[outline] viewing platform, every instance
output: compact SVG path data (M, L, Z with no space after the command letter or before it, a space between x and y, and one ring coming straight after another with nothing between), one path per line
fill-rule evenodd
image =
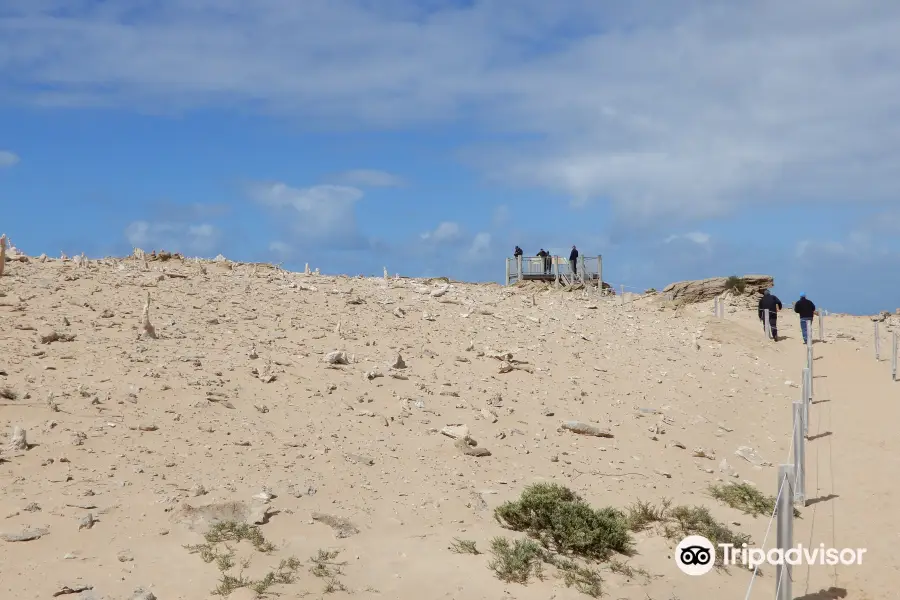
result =
M571 264L567 257L551 256L546 258L534 256L506 257L505 277L506 285L510 285L520 281L540 281L562 286L566 286L578 284L599 286L602 279L602 256L579 256L576 263L574 273ZM604 288L610 287L604 284Z

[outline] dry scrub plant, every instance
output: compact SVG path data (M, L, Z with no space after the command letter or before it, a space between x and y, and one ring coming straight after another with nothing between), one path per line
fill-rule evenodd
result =
M673 507L669 500L663 500L659 506L640 501L633 504L628 508L627 520L632 531L641 531L656 525L667 539L676 543L685 537L692 535L699 535L709 539L715 547L720 544L732 544L736 546L752 542L749 535L734 531L725 524L714 519L707 508L699 506L678 505ZM722 567L721 557L717 557L717 566Z
M258 527L231 521L215 522L204 536L206 543L184 546L193 554L198 554L205 563L215 563L221 574L218 586L210 593L226 597L239 588L250 588L259 598L271 593L270 588L277 584L289 584L294 582L296 573L302 563L293 556L280 561L277 567L258 580L253 580L243 576L243 569L249 568L249 559L242 562L241 569L237 575L230 573L235 564L234 558L235 552L228 542L238 544L244 541L248 542L259 552L267 554L275 549L274 545L267 541ZM220 544L224 546L224 553L220 548Z
M723 485L715 484L709 486L708 491L713 498L722 502L732 508L740 510L746 514L754 517L762 515L772 516L775 511L776 497L766 495L750 484L742 483L729 483ZM794 507L794 517L800 517L800 511Z

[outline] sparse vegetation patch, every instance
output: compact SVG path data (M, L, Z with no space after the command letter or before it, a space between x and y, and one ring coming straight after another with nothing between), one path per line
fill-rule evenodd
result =
M746 290L746 282L743 278L733 275L727 278L725 285L726 290L732 291L738 294L743 294Z
M277 568L269 572L259 580L254 580L244 576L242 572L250 566L250 559L242 561L239 572L235 575L232 571L236 565L235 560L236 553L229 543L238 544L245 541L251 544L256 551L263 553L270 553L276 548L266 539L258 527L232 521L223 521L213 524L204 536L206 543L184 546L191 554L198 554L205 563L214 563L220 572L220 580L211 594L226 597L236 590L242 588L250 588L259 598L271 594L270 588L277 584L289 584L294 582L295 574L301 565L300 561L294 557L281 560Z

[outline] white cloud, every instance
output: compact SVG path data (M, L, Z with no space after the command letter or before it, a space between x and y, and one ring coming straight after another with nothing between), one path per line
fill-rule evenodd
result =
M444 243L456 241L462 236L462 231L459 225L454 222L441 222L434 231L425 232L420 235L421 239L437 243Z
M20 162L20 157L16 154L10 151L0 150L0 168L6 168L14 166ZM2 31L1 27L0 31ZM2 73L1 69L0 73Z
M360 189L351 186L331 185L318 185L306 188L295 188L283 183L255 183L248 188L251 198L259 204L276 211L281 223L287 224L293 234L297 234L303 237L303 242L327 242L337 244L356 239L358 235L355 213L355 204L365 196Z
M401 187L406 183L401 177L381 170L363 169L357 169L344 172L338 175L336 179L340 182L345 184L366 187Z
M832 258L867 260L889 257L900 258L900 248L897 244L897 235L900 230L900 211L885 211L851 226L842 239L802 240L795 244L795 258L816 261Z
M127 226L124 233L126 238L131 245L149 251L154 249L175 252L208 254L215 249L221 235L217 228L209 224L202 224L194 225L179 223L135 221Z
M898 202L900 187L895 166L900 158L900 130L894 125L900 77L900 3L883 0L865 5L817 0L718 2L632 0L628 3L530 0L470 3L350 0L326 3L160 0L156 12L144 18L141 0L79 4L61 13L61 0L13 1L0 19L0 37L17 52L0 57L0 78L7 82L6 102L47 106L112 106L173 111L197 107L238 105L341 127L387 126L469 119L503 133L528 134L534 145L520 141L474 153L479 166L505 181L565 193L581 206L595 198L608 199L619 214L634 220L689 219L726 215L742 205L772 202Z
M710 243L711 237L709 234L701 232L690 232L685 234L673 235L668 236L663 242L667 244L680 240L686 240L698 245L705 246Z
M490 258L488 256L491 246L492 237L489 233L483 232L479 232L474 237L467 251L468 256L473 259L484 258Z
M290 245L284 242L278 241L272 241L269 245L269 251L278 256L284 258L289 257L292 253L292 249Z

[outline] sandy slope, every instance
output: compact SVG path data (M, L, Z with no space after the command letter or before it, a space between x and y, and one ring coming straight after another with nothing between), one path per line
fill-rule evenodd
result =
M325 598L584 599L553 577L525 586L501 583L486 566L491 556L458 555L447 550L454 537L475 540L484 551L494 535L510 535L491 518L491 509L538 480L563 482L597 505L625 506L636 500L702 504L761 543L769 520L744 515L705 496L707 484L729 477L718 470L723 457L742 479L775 493L776 467L753 465L734 454L739 446L750 446L775 466L789 454L791 401L797 397L804 352L793 318L782 318L783 343L767 343L752 312L735 305L717 322L706 305L673 312L656 297L639 298L622 308L617 299L456 283L441 297L431 295L442 283L286 274L261 266L220 264L166 263L170 277L129 260L92 263L87 269L56 261L9 264L0 284L0 384L17 395L0 401L3 434L23 426L33 447L26 451L3 450L0 533L43 527L48 533L36 541L0 543L0 598L47 598L65 585L90 584L80 598L128 598L139 585L163 600L209 598L219 572L182 547L203 539L184 524L182 503L251 502L263 489L275 495L263 532L278 547L271 557L255 555L247 572L255 577L289 554L304 559L325 548L342 550L344 590ZM810 497L819 498L794 525L798 541L870 548L863 567L798 569L794 597L830 598L813 593L832 586L848 589L847 598L894 598L898 564L890 550L899 443L893 432L899 416L888 363L874 361L869 320L837 316L827 321L826 344L817 344L817 398L809 434L831 433L809 441ZM751 575L739 569L692 579L677 570L665 539L644 532L629 563L651 572L650 580L605 574L606 597L628 599L744 598ZM492 456L465 457L439 429L461 423ZM323 582L302 569L295 584L276 587L282 598L323 597ZM589 420L613 431L615 439L583 437L558 428L567 419ZM360 532L342 538L312 515L317 512L349 519ZM148 290L158 339L138 339L141 309ZM510 351L530 369L502 373L491 351ZM751 598L773 598L773 568L754 582ZM333 350L347 350L352 364L330 369L322 357ZM42 344L37 338L49 330L76 335L73 341ZM78 528L88 512L98 520L91 528ZM399 350L407 367L390 369ZM692 457L698 447L716 459ZM231 598L253 597L244 589Z

